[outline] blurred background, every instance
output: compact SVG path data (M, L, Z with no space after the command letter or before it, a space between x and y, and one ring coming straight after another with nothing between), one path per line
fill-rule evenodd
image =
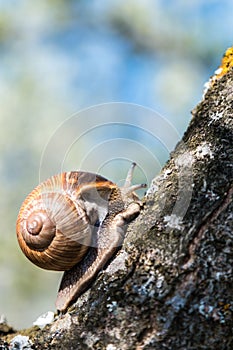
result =
M15 235L15 224L19 208L26 195L38 184L42 158L43 171L56 155L56 143L53 138L62 130L61 142L69 138L67 120L72 115L92 105L118 101L132 103L154 110L164 116L181 137L191 118L190 112L202 98L204 84L217 67L225 50L232 45L233 21L233 0L172 0L95 0L91 1L65 0L7 0L0 0L0 182L0 314L4 314L12 325L20 328L29 326L41 314L49 310L54 310L54 303L61 274L43 271L29 263L19 249ZM110 131L105 129L98 133L89 133L74 151L74 156L67 157L67 168L77 169L81 163L80 159L92 149L107 141L105 135ZM158 168L150 167L138 173L138 177L144 177L150 181L168 157L168 152L163 152L157 154ZM114 140L124 134L125 138L143 145L144 141L137 129L130 130L122 126L113 136ZM102 170L102 174L116 181L123 178L118 165L111 178L111 171L105 167L104 158L95 167ZM136 147L132 147L131 154L126 158L137 161L141 156ZM148 130L152 127L151 118L144 118L143 123ZM85 170L92 170L93 160L90 156ZM80 122L85 131L85 114L81 113ZM101 118L93 113L92 118L100 124ZM114 122L115 115L109 115L109 122ZM148 135L144 143L153 144ZM123 160L125 170L129 164ZM52 139L53 147L47 147ZM107 148L115 147L114 142Z

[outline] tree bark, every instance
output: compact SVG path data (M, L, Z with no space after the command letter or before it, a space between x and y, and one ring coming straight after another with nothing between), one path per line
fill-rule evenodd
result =
M208 89L199 105L192 111L193 117L187 130L160 174L154 180L144 200L144 207L140 215L128 228L127 236L121 249L107 268L101 273L88 291L80 297L75 307L42 330L34 328L19 333L28 335L35 349L159 349L185 350L198 349L233 350L233 216L232 212L233 174L233 68L232 49L228 49L220 71L210 80Z

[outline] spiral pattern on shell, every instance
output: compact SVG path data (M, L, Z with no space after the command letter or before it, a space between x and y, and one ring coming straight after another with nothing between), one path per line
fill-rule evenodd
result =
M90 198L96 197L97 201L101 194L101 198L104 216L107 214L107 203L110 191L113 184L104 178L95 174L78 172L69 172L54 176L37 186L28 196L23 203L18 216L16 228L18 241L22 250L29 260L38 266L46 269L63 271L71 268L82 259L91 243L94 226L99 219L98 213L95 209L95 205L91 205L91 216L88 212L88 206L86 204ZM99 187L98 192L95 186Z

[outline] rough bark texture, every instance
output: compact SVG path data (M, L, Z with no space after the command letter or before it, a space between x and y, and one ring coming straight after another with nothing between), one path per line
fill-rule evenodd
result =
M228 58L226 64L226 56L222 73L212 78L207 91L201 103L194 109L192 121L182 140L171 155L170 159L159 176L155 178L147 196L141 214L129 227L127 237L121 250L105 271L101 273L94 284L78 301L75 307L43 330L33 328L20 333L28 334L33 344L33 349L159 349L186 350L199 349L233 350L233 216L232 212L233 174L233 84L232 54L228 49Z

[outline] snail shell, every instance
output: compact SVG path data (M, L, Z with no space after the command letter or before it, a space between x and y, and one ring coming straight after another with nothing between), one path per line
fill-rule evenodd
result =
M17 235L19 244L25 255L35 264L40 267L45 269L63 271L71 268L82 259L91 243L92 232L99 217L107 214L108 198L112 188L114 185L103 177L88 173L80 172L70 172L57 175L52 177L35 188L24 201L19 213L17 223ZM94 198L97 202L92 207L90 212L91 202ZM102 211L99 210L100 204Z
M132 175L135 164L133 164L128 174L125 185L120 189L115 184L101 176L86 172L67 172L54 176L37 186L27 197L23 203L19 212L16 227L18 242L23 252L29 260L39 267L50 270L65 271L58 296L57 306L58 310L65 310L85 289L89 283L112 256L122 242L127 224L139 214L140 208L137 197L133 191L146 185L139 185L131 186Z

